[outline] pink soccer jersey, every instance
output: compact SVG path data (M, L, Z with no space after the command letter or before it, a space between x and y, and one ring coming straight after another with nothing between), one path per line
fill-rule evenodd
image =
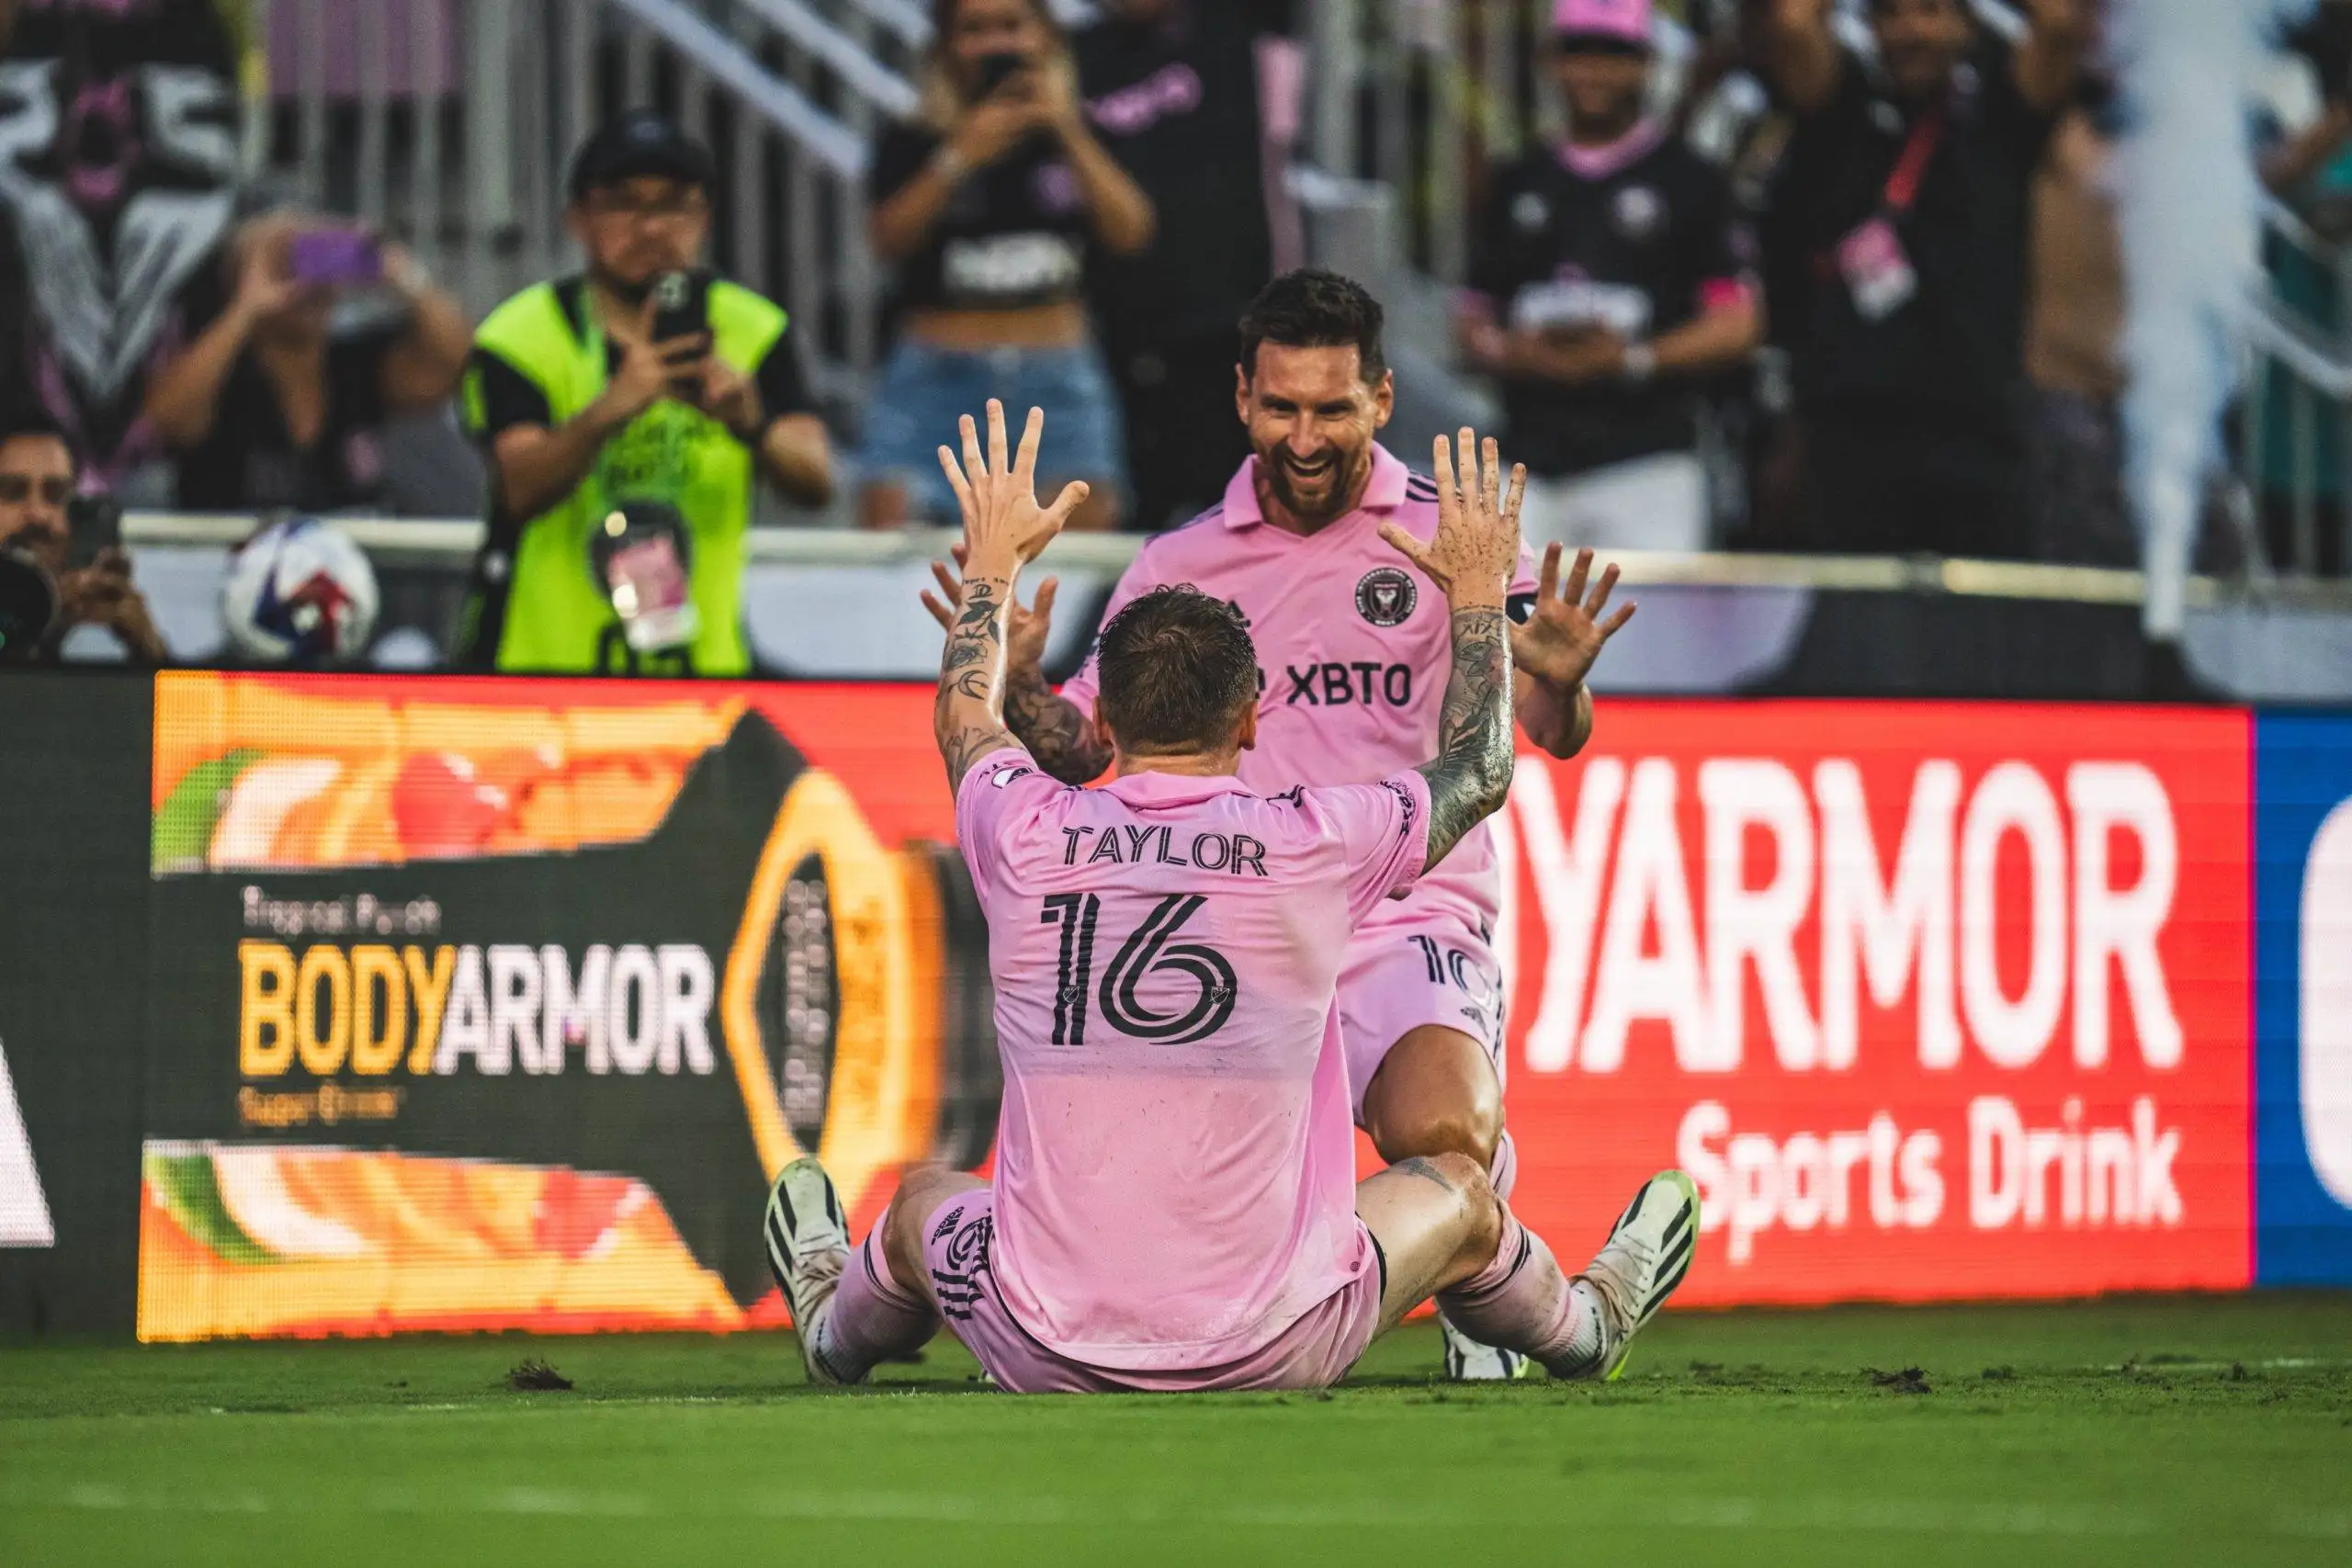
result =
M1292 786L1367 783L1415 767L1434 756L1452 654L1451 620L1442 592L1378 535L1381 522L1392 518L1419 538L1430 538L1438 525L1434 484L1375 446L1373 473L1360 508L1306 537L1264 522L1254 488L1255 458L1248 459L1228 484L1224 502L1192 523L1148 541L1117 585L1104 618L1153 587L1187 583L1234 603L1247 618L1261 667L1258 744L1242 758L1240 779L1268 795ZM1411 895L1374 913L1369 930L1425 923L1431 916L1450 915L1475 928L1490 928L1500 906L1498 862L1487 826L1470 831ZM1061 694L1091 714L1100 687L1092 654ZM1524 550L1514 594L1534 592L1533 560Z
M1426 858L1430 800L1426 780L1411 771L1376 784L1260 796L1234 778L1140 773L1087 791L1047 778L1022 750L989 755L967 774L957 797L957 835L987 918L1004 1087L994 1175L994 1280L1020 1324L1055 1353L1097 1367L1158 1371L1219 1367L1252 1354L1374 1265L1355 1212L1350 1100L1333 1002L1349 932L1391 894L1412 886Z

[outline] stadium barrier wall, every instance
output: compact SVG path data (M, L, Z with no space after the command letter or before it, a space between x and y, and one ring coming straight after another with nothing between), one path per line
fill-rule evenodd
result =
M764 1176L803 1148L823 1155L862 1228L913 1159L985 1164L999 1094L981 923L953 840L924 687L178 673L11 681L0 761L0 1330L128 1333L150 1339L459 1328L746 1328L784 1321L754 1232ZM1812 1303L2352 1281L2352 721L2219 709L1856 702L1609 702L1595 748L1572 764L1527 757L1500 829L1512 874L1496 944L1509 960L1510 1104L1523 1215L1573 1252L1650 1169L1680 1162L1700 1179L1708 1215L1689 1302Z

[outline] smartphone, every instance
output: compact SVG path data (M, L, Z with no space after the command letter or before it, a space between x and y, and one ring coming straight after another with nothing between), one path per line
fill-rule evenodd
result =
M307 285L369 285L382 277L382 254L376 240L363 231L345 229L324 229L296 233L291 240L291 269L296 282Z
M709 275L697 270L679 270L659 276L651 286L655 311L650 327L653 343L707 332Z
M72 541L71 563L77 569L92 564L102 552L120 547L123 504L112 496L97 494L75 495L67 504L66 513Z
M1001 51L983 55L976 63L978 96L986 97L994 94L1012 76L1027 69L1031 62L1026 55L1012 51Z
M652 286L654 313L650 325L651 340L658 344L680 337L707 333L709 274L697 270L676 270L660 276ZM681 400L698 404L703 391L699 382L683 378L673 381L673 391Z

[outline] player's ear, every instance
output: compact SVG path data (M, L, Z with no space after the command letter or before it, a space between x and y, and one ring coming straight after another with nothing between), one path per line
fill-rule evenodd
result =
M1238 419L1246 427L1250 423L1250 378L1247 367L1238 362L1235 367L1236 376L1235 404Z
M1237 734L1238 750L1245 751L1254 750L1258 729L1258 711L1255 702L1243 708Z
M1374 427L1376 431L1385 427L1393 415L1395 400L1394 374L1393 369L1385 369L1373 389L1374 410Z

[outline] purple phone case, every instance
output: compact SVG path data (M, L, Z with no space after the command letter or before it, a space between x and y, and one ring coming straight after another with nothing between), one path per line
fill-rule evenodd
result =
M299 233L292 239L291 267L296 281L306 284L372 283L381 277L382 257L377 243L364 232L330 230Z

